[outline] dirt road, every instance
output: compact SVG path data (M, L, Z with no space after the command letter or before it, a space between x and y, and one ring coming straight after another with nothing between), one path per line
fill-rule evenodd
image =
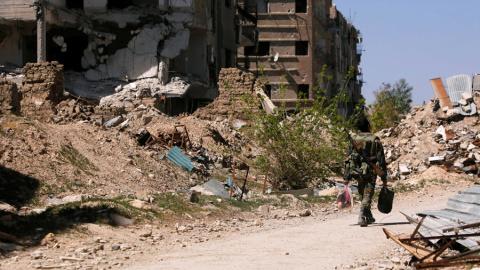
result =
M401 193L396 198L393 211L389 215L381 214L376 210L372 211L377 220L375 225L367 227L360 227L356 225L358 208L353 211L324 215L315 212L311 217L288 219L284 220L272 219L265 220L261 227L255 227L247 231L242 230L228 234L221 234L220 237L201 244L182 247L167 251L158 250L158 254L144 254L143 259L125 267L129 269L287 269L332 269L341 264L349 264L362 260L381 260L386 252L398 246L392 241L387 239L382 231L384 227L395 233L411 233L414 227L408 223L400 211L411 214L426 210L440 209L445 206L448 198L463 188L455 188L449 187L448 190L437 189L426 194L416 193L411 193L403 197Z

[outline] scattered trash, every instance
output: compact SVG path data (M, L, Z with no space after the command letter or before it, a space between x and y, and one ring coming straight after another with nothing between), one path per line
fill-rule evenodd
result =
M342 211L349 210L353 208L352 193L352 192L349 186L347 185L345 185L344 189L338 194L337 199L337 203L338 209Z
M225 187L221 182L216 179L211 179L202 185L198 185L189 189L193 192L197 192L204 195L212 195L217 196L223 198L229 198L229 194Z

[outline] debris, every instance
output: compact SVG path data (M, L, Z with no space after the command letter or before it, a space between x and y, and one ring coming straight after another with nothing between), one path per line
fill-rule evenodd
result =
M302 210L299 214L299 216L304 217L310 216L312 214L310 210L309 209L306 209Z
M398 168L400 172L401 175L407 175L411 173L410 168L409 170L407 166L403 164L399 164Z
M42 239L41 244L43 246L51 245L57 243L57 239L56 241L55 236L53 233L49 233Z
M449 97L447 94L445 87L442 82L441 78L430 79L431 84L436 96L440 102L440 107L442 108L446 107L449 109L453 109L453 106L451 106L451 102Z
M447 131L442 125L438 127L436 133L441 135L444 141L446 142L450 140L455 134L453 132L449 131Z
M228 198L230 197L228 192L225 188L225 187L221 182L216 179L210 179L209 181L200 186L196 186L190 189L193 192L197 192L204 195L212 195L217 196L223 198Z
M81 258L69 257L65 257L61 256L60 259L64 261L83 261L85 260Z
M191 147L191 144L187 129L185 125L174 125L173 131L168 133L155 135L150 134L150 136L146 142L146 144L150 146L154 146L155 144L159 144L163 146L171 148L172 147L177 146L181 148L186 149L187 147Z
M118 116L106 122L104 125L108 127L113 127L118 126L121 122L122 124L123 120L121 116Z
M442 210L431 211L427 211L417 214L419 217L409 216L403 213L409 222L417 225L413 233L409 236L404 234L394 235L384 228L384 232L387 236L405 249L418 259L414 264L417 269L424 268L457 266L480 262L480 256L477 251L480 251L480 233L472 228L480 227L480 216L476 202L480 201L480 186L474 186L464 191L457 193L454 197L449 199L446 208ZM461 245L463 250L452 255L446 252L447 248L454 249L454 244ZM429 241L436 245L429 247L421 244L425 241Z
M472 77L466 73L462 75L458 75L450 77L446 79L448 92L450 98L452 103L456 103L461 106L455 107L459 114L466 115L474 115L477 111L476 106L473 102L472 91ZM459 100L465 100L466 104L460 104ZM468 106L468 112L463 109L464 106Z
M437 164L443 162L445 160L445 156L435 156L433 157L429 157L429 163L432 164Z
M173 147L173 148L169 150L167 154L167 158L177 165L177 166L182 167L191 172L194 167L194 166L191 162L191 161L187 156L183 154L180 148L176 146Z

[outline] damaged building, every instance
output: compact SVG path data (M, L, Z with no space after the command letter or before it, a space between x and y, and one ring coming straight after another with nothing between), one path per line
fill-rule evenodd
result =
M350 114L361 97L361 72L358 66L360 62L362 38L359 31L348 21L343 16L329 0L297 0L279 1L257 0L240 0L238 7L240 35L239 34L238 65L250 71L256 73L258 77L266 83L267 94L272 100L277 105L284 101L289 108L294 108L296 100L303 99L312 102L315 97L315 87L319 86L327 90L326 95L331 97L338 93L339 89L344 88L348 91L351 101L347 104L342 104L340 109L343 114ZM354 77L344 86L343 79L348 73L349 67L354 67ZM320 73L326 64L325 74L333 78L319 85Z
M180 1L162 0L8 0L0 2L0 67L3 72L18 71L28 62L57 62L63 66L65 75L64 86L68 92L85 98L100 99L100 105L127 108L135 107L135 100L152 99L145 102L170 115L177 115L184 112L190 113L218 98L218 77L222 68L237 67L253 73L266 83L266 93L276 105L284 102L293 109L296 100L301 99L311 102L315 99L316 86L327 89L326 96L333 97L341 87L349 92L350 102L340 105L341 113L348 116L361 97L361 73L358 68L361 54L361 38L358 30L343 17L331 0L300 0L278 1L256 0L221 1L215 0L184 0ZM350 67L355 67L354 77L346 85L342 82ZM325 74L333 77L319 85L320 71L325 67Z
M42 56L41 61L57 61L65 67L65 89L69 92L89 98L99 98L115 94L126 100L132 91L136 97L144 95L157 98L160 102L159 109L172 115L187 111L192 111L215 98L218 94L216 87L218 74L221 68L234 66L236 46L235 21L235 8L232 1L200 0L171 1L165 0L37 0L9 0L0 2L0 63L5 70L11 67L23 67L26 63L35 62ZM39 21L45 21L43 28Z

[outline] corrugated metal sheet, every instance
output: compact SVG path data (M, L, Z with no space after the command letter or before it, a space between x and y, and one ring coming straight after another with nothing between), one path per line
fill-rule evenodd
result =
M421 216L427 216L424 221L419 231L421 235L426 237L429 236L452 235L454 232L443 232L443 230L447 228L458 227L462 225L480 222L480 186L473 186L466 190L458 193L448 200L446 208L441 210L425 211L416 215ZM471 249L480 248L480 237L470 237L463 239L459 239L457 242ZM476 233L477 231L470 229L463 229L458 232L461 234ZM418 224L419 218L411 217L406 217L411 219Z
M480 74L473 74L473 91L480 91Z
M455 231L450 231L444 232L443 230L451 228L460 226L460 223L444 218L440 218L431 216L427 216L424 220L418 232L424 237L447 236L451 235L455 235ZM457 240L457 243L462 245L472 250L480 248L480 246L477 241L480 241L480 237L469 237L467 238L461 238ZM458 231L458 234L473 234L478 232L472 229L462 229ZM411 223L417 224L422 219L419 217L406 216ZM436 243L438 240L431 240L432 243ZM471 220L474 222L475 222L475 220Z
M466 92L472 94L472 80L470 75L466 74L461 74L463 75L458 75L446 78L447 88L448 94L452 103L457 102L462 99L462 93ZM472 115L476 113L476 105L473 103L470 104L471 112L469 113L464 112L461 107L456 107L462 115Z
M184 155L179 147L176 146L174 147L168 151L167 158L173 162L173 163L190 171L194 168L194 165L192 164L190 159L185 155Z

